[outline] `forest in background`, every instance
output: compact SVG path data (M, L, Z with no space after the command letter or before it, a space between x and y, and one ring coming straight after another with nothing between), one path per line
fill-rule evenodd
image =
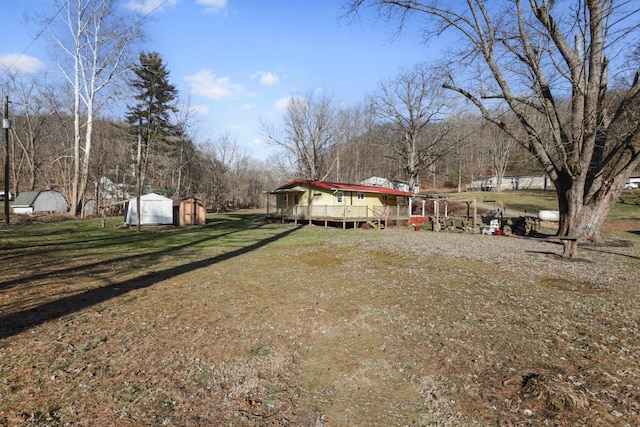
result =
M4 117L16 120L4 149L4 191L18 192L42 188L58 189L68 198L72 215L82 214L82 206L92 197L100 205L110 205L151 190L173 198L192 195L204 200L209 210L262 206L265 192L295 177L353 183L375 176L407 182L410 189L449 188L461 191L476 177L497 176L497 188L506 174L545 173L554 185L558 199L561 235L579 234L592 241L600 240L599 229L627 180L638 168L640 77L635 20L637 13L629 4L573 1L561 4L514 1L515 10L487 8L484 0L473 1L443 9L433 3L354 0L347 3L347 16L371 8L401 32L407 16L419 17L425 41L439 37L442 31L454 31L465 40L447 61L437 64L419 63L378 84L359 105L337 104L328 92L315 90L289 96L281 121L260 123L264 140L281 150L263 162L246 153L232 134L197 135L197 120L188 100L172 86L168 70L159 52L140 52L144 16L122 14L115 0L54 0L58 13L45 23L63 79L53 80L49 75L17 75L4 71L1 83L5 89ZM608 79L612 58L621 69ZM607 40L613 30L621 36ZM636 49L628 50L627 38ZM568 11L575 19L563 19Z
M190 133L194 126L185 112L175 111L170 120L185 131L165 138L149 148L143 192L155 192L174 198L194 195L205 201L208 209L218 211L227 208L261 208L266 202L264 191L272 190L294 178L320 179L334 182L357 183L373 176L408 182L410 178L406 165L406 153L399 142L403 140L403 130L376 114L371 99L362 101L367 106L337 107L329 96L305 95L294 97L281 123L264 123L264 134L274 139L273 144L282 144L279 153L266 160L254 159L231 133L203 138L206 142L196 143ZM14 77L9 81L12 125L9 138L10 190L15 194L25 191L54 189L69 197L73 180L73 118L68 100L63 96L65 86L43 85L41 77ZM416 184L422 189L446 189L450 191L462 191L476 178L501 174L512 175L541 173L535 159L497 129L470 112L453 112L439 115L421 129L417 149L424 157L419 164ZM85 200L94 199L101 205L128 199L136 195L136 149L138 138L134 127L125 118L99 115L93 122L93 144ZM317 153L313 175L303 160L305 153ZM295 138L288 137L296 133L307 135L295 146ZM407 111L423 107L417 105L399 105ZM321 119L324 125L316 136L309 129L318 129Z

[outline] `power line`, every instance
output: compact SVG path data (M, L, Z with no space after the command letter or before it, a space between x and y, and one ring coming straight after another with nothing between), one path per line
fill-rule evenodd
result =
M160 3L154 8L146 14L136 21L134 25L138 25L140 23L149 16L166 4L169 0L164 0Z
M16 58L9 66L8 69L12 68L16 64L20 58L22 58L25 54L42 35L50 26L53 22L58 16L62 10L63 6L61 5L54 16L48 21L44 27L28 45Z
M43 28L36 35L27 46L14 60L8 67L10 70L26 53L51 25L55 19L59 16L64 7L64 3L60 5L60 6L54 15L48 20ZM136 19L135 23L129 27L132 28L138 25L148 17L166 4L170 0L164 0L161 2L151 10L137 20Z

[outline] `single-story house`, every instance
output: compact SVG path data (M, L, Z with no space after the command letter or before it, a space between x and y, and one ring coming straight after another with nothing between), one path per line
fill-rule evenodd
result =
M326 227L328 222L342 222L343 227L352 222L356 226L363 223L372 222L379 224L384 220L409 221L409 198L413 196L411 192L382 187L354 184L339 183L302 179L294 179L269 193L276 195L276 204L275 211L271 212L267 205L267 216L289 220L324 221Z
M155 193L151 193L140 196L141 214L140 225L171 225L174 223L173 218L173 200ZM126 202L124 217L125 224L130 225L137 225L137 201L135 197Z
M63 194L54 190L47 190L43 191L34 191L22 192L16 197L12 206L14 214L31 214L35 212L49 212L68 213L70 208L68 203Z
M201 225L206 223L206 209L202 201L194 197L185 197L175 200L173 203L173 209L174 225L178 226L193 225Z

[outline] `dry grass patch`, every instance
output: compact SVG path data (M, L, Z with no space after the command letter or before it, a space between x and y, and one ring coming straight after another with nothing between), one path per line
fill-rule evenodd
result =
M251 216L227 216L200 228L147 231L140 236L127 230L109 229L94 234L71 221L64 224L65 235L42 228L21 244L19 235L2 234L4 276L0 284L0 371L0 426L73 425L168 426L236 425L241 426L402 425L639 425L640 397L639 308L633 297L640 282L638 237L630 232L627 246L580 248L580 260L569 262L558 257L562 246L550 241L480 235L414 232L399 228L382 232L266 224ZM38 235L51 242L33 246Z

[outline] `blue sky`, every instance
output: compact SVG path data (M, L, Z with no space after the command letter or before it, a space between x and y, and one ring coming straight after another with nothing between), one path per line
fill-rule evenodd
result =
M247 153L258 159L264 159L275 150L262 140L260 121L265 120L277 127L282 124L282 106L288 97L322 90L333 97L336 104L355 105L364 101L366 95L375 90L379 81L394 77L402 67L409 67L439 55L435 48L426 49L416 33L393 39L389 27L366 16L357 24L341 19L346 0L124 0L120 6L151 14L152 19L145 27L149 37L141 49L160 52L170 72L170 80L185 98L190 92L192 106L198 113L198 142L214 141L226 133L230 134ZM3 5L3 41L0 45L0 70L9 64L24 72L56 68L47 52L50 43L43 37L33 41L40 28L25 21L24 15L51 11L50 0L19 0Z

